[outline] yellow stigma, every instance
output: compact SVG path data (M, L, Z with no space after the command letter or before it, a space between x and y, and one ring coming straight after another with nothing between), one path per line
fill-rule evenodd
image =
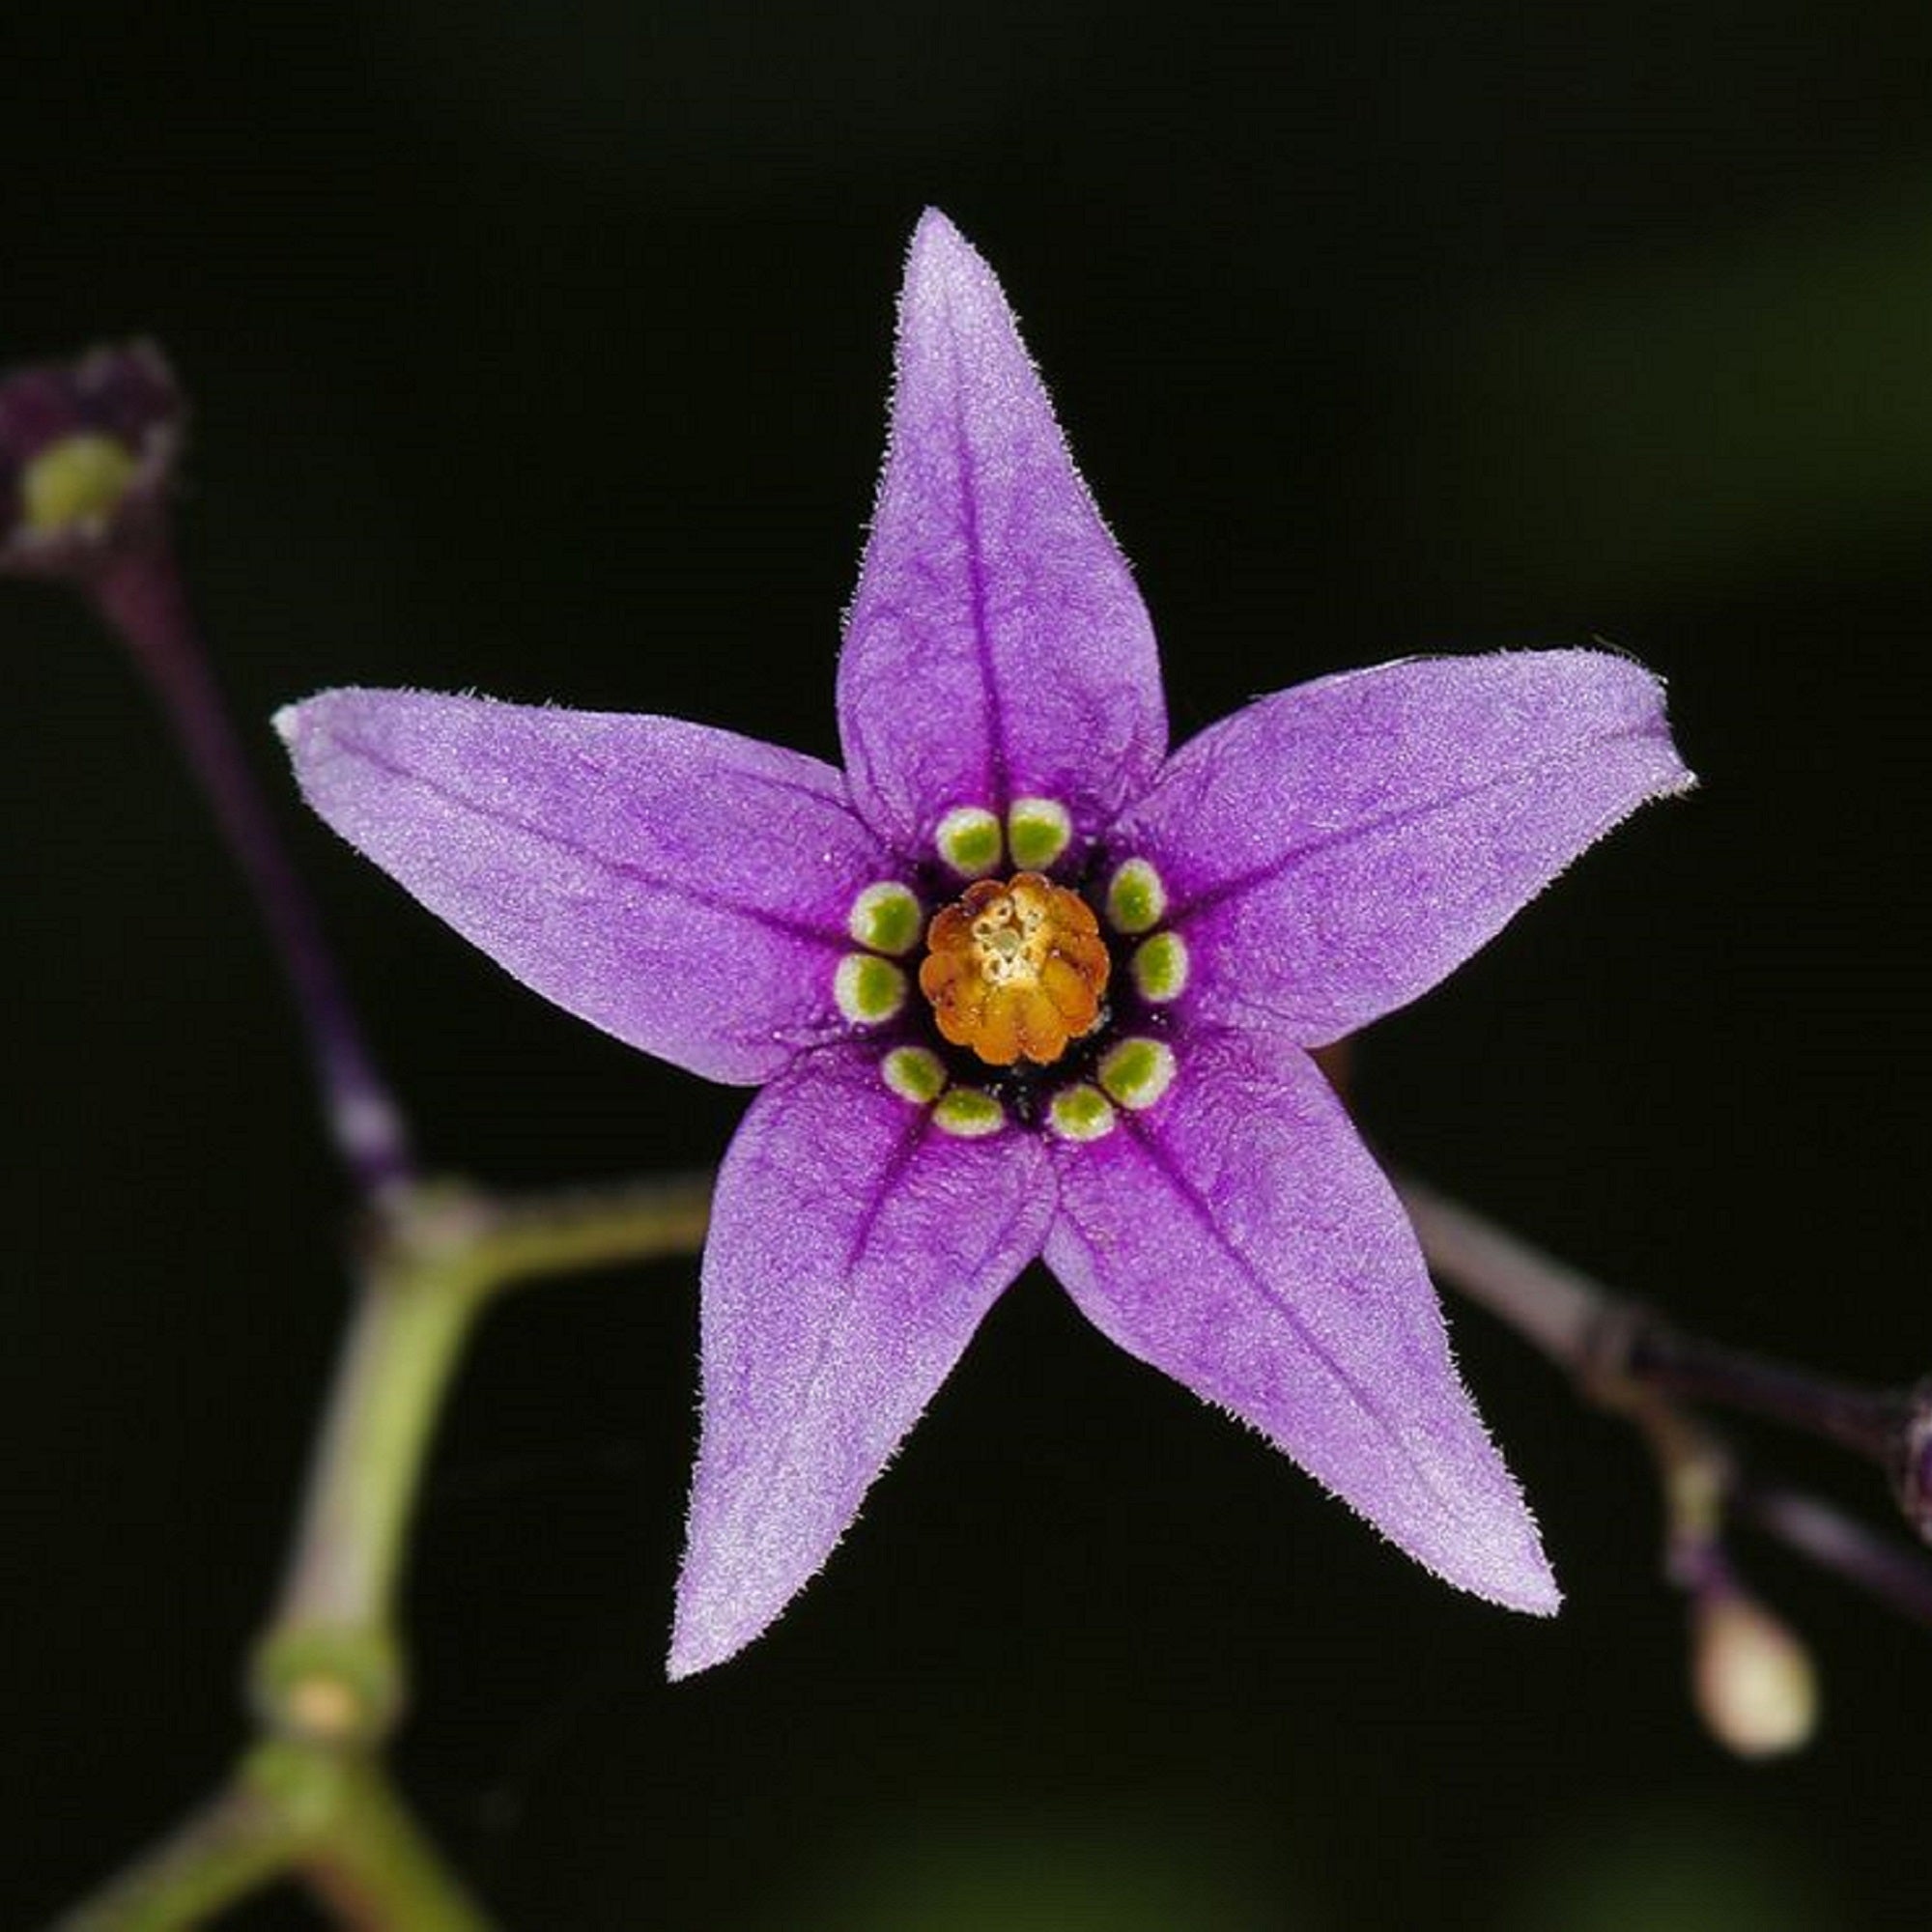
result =
M19 487L24 526L36 535L53 535L77 527L99 527L114 515L140 467L132 453L117 440L102 434L82 431L46 446L23 468Z
M1034 872L1021 872L1006 884L982 879L934 917L927 931L927 953L918 977L944 1038L971 1049L987 1065L1011 1065L1023 1058L1042 1065L1058 1061L1069 1042L1094 1026L1112 964L1093 912L1080 896Z

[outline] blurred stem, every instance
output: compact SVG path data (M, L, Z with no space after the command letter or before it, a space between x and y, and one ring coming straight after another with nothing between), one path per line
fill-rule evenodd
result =
M1902 1514L1922 1538L1932 1542L1932 1378L1910 1389L1868 1389L1685 1334L1658 1319L1645 1308L1411 1179L1399 1186L1431 1266L1446 1281L1523 1335L1573 1378L1589 1400L1631 1416L1659 1443L1678 1403L1715 1404L1780 1423L1859 1453L1884 1469ZM1871 1565L1838 1561L1845 1548L1815 1540L1806 1553L1873 1588Z
M390 1263L374 1267L358 1300L316 1457L315 1477L297 1542L298 1560L286 1593L284 1613L305 1622L383 1625L386 1619L427 1444L459 1356L481 1305L467 1270L457 1263L411 1266Z
M1719 1405L1766 1417L1853 1450L1897 1476L1915 1411L1914 1391L1867 1389L1683 1333L1634 1301L1417 1181L1405 1179L1400 1189L1432 1267L1475 1301L1515 1327L1556 1363L1585 1382L1633 1384L1662 1394Z
M404 1690L392 1610L404 1542L419 1488L427 1445L462 1350L481 1305L470 1273L455 1259L412 1264L386 1257L370 1268L358 1298L318 1440L310 1479L277 1616L256 1654L255 1691L263 1716L277 1727L311 1735L373 1741L387 1733L399 1711Z
M516 1282L696 1250L708 1218L711 1175L699 1174L501 1203L456 1185L414 1188L381 1221L318 1439L309 1483L277 1613L256 1653L253 1683L258 1709L273 1729L313 1739L371 1744L387 1735L399 1714L404 1690L395 1608L399 1574L431 1438L465 1343L490 1297Z
M190 1818L170 1836L49 1928L51 1932L159 1932L198 1924L284 1874L292 1860L298 1832L285 1811L240 1782Z
M715 1173L704 1170L477 1205L468 1236L471 1261L484 1293L545 1277L699 1252L708 1227Z
M1525 1337L1558 1366L1575 1375L1584 1371L1613 1297L1601 1284L1530 1246L1487 1219L1406 1177L1398 1185L1431 1268Z
M141 541L119 546L85 582L102 618L122 637L156 696L255 899L292 990L308 1041L330 1135L354 1181L368 1197L407 1180L413 1165L403 1117L376 1066L304 887L288 857L216 687L164 526Z
M487 1932L489 1921L416 1824L377 1758L357 1755L300 1754L298 1747L266 1747L288 1754L275 1773L292 1786L298 1802L313 1807L316 1823L298 1845L293 1863L316 1897L330 1908L340 1924L366 1932Z
M374 1757L284 1739L262 1744L245 1758L232 1785L162 1845L56 1924L51 1932L171 1932L195 1925L279 1878L299 1878L343 1924L366 1932L488 1932L488 1920L448 1872Z
M1797 1492L1742 1485L1734 1501L1738 1514L1760 1530L1821 1566L1851 1577L1897 1612L1932 1629L1932 1569L1914 1551L1881 1536L1822 1499Z
M396 1795L379 1755L403 1712L404 1664L395 1602L429 1447L469 1331L495 1293L521 1281L695 1252L704 1239L713 1177L703 1172L501 1202L458 1185L412 1186L388 1198L374 1223L357 1302L327 1406L278 1608L252 1660L251 1690L262 1739L245 1757L232 1788L58 1925L55 1932L168 1932L197 1924L278 1876L298 1878L343 1925L368 1932L485 1932L486 1921Z

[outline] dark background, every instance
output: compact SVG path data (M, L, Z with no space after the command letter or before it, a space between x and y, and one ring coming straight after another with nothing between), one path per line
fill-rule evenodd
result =
M224 677L435 1161L513 1186L693 1161L721 1150L743 1100L651 1065L524 994L296 811L264 722L276 703L333 682L405 683L690 715L833 754L830 672L877 460L898 253L922 204L942 204L1000 269L1161 630L1178 736L1264 689L1405 652L1611 639L1663 671L1701 794L1633 824L1448 987L1361 1045L1360 1108L1391 1154L1696 1325L1873 1380L1928 1367L1926 872L1932 858L1932 15L1917 5L1289 5L1239 17L1078 4L744 10L689 1L143 7L10 8L0 31L0 357L24 360L143 330L164 341L199 404L183 537ZM439 1450L410 1590L420 1695L401 1762L440 1833L512 1926L1218 1931L1389 1926L1809 1928L1922 1924L1932 1644L1833 1583L1759 1550L1751 1574L1817 1647L1828 1702L1816 1747L1772 1769L1738 1766L1696 1728L1641 1455L1487 1318L1453 1310L1463 1366L1540 1514L1570 1605L1546 1627L1437 1587L1247 1435L1099 1342L1037 1270L1002 1304L825 1577L742 1661L673 1691L660 1673L694 1423L695 1270L685 1264L534 1291L491 1319ZM232 1680L267 1593L345 1302L333 1179L266 948L125 663L57 591L0 593L10 1097L0 1834L9 1918L42 1918L144 1841L218 1774L240 1732ZM1876 1507L1876 1482L1794 1451L1789 1466ZM242 1923L310 1923L279 1897Z

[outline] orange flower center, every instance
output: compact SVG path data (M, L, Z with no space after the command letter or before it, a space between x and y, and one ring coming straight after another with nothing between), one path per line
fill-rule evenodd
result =
M1023 1058L1039 1065L1051 1064L1095 1024L1112 964L1094 913L1083 898L1035 872L1021 872L1006 884L982 879L932 918L926 937L928 951L918 977L945 1039L972 1050L988 1065L1010 1066Z

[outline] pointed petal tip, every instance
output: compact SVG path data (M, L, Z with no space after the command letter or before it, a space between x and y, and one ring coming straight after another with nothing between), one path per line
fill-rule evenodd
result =
M354 687L334 687L280 706L272 715L270 722L284 745L296 750L318 730L326 727L327 718L364 698L384 695Z
M1660 753L1656 779L1646 796L1659 798L1683 795L1698 787L1698 777L1684 761L1675 742L1668 715L1668 687L1665 679L1637 659L1619 650L1599 646L1572 653L1577 659L1588 661L1602 675L1605 691L1621 682L1629 692L1635 733L1653 739Z
M997 276L987 260L942 211L928 207L916 224L908 248L901 298L902 313L909 304L915 311L940 300L965 303L968 314L990 303L1010 327L1012 319Z
M1364 1507L1364 1497L1344 1495L1322 1476L1316 1479L1379 1534L1382 1539L1438 1581L1498 1608L1539 1618L1554 1618L1563 1605L1563 1594L1545 1554L1535 1522L1518 1484L1497 1459L1494 1474L1501 1480L1458 1521L1430 1523L1425 1534L1395 1533L1389 1520Z
M674 1592L671 1634L666 1660L667 1681L676 1684L712 1669L737 1656L770 1628L790 1601L782 1596L775 1603L743 1577L733 1577L694 1560L688 1549Z
M1546 1619L1557 1615L1564 1598L1542 1546L1535 1520L1514 1477L1501 1470L1508 1495L1494 1498L1483 1520L1470 1520L1459 1547L1421 1550L1409 1546L1406 1552L1441 1580L1500 1608Z
M679 1683L730 1662L767 1634L790 1606L800 1589L822 1570L829 1549L821 1553L810 1577L778 1580L756 1574L758 1551L750 1552L752 1574L747 1575L742 1563L736 1571L689 1548L677 1583L666 1667L668 1682Z
M1519 1482L1502 1462L1485 1429L1482 1433L1494 1460L1494 1478L1479 1504L1463 1513L1459 1523L1441 1525L1425 1541L1390 1537L1388 1523L1367 1517L1385 1537L1440 1581L1499 1608L1543 1619L1557 1615L1564 1598L1544 1549L1540 1530ZM1344 1498L1361 1514L1359 1501Z
M1475 1592L1503 1608L1541 1618L1555 1617L1563 1605L1563 1594L1541 1550L1536 1550L1533 1564L1516 1566L1513 1576Z
M1518 1483L1497 1458L1493 1474L1500 1480L1457 1520L1429 1523L1425 1534L1396 1533L1390 1521L1364 1507L1364 1497L1344 1495L1322 1477L1316 1478L1397 1550L1440 1582L1500 1609L1540 1618L1553 1618L1563 1605L1563 1594L1545 1553L1535 1521Z
M923 211L915 226L911 240L911 249L916 253L928 249L955 249L977 258L977 253L953 221L939 207L927 205Z
M1517 1609L1524 1614L1547 1619L1552 1618L1560 1613L1564 1601L1563 1593L1551 1576L1545 1587L1536 1595L1504 1606Z
M1468 1521L1453 1542L1432 1537L1428 1543L1391 1535L1388 1525L1368 1515L1355 1500L1341 1497L1389 1544L1440 1582L1497 1608L1537 1618L1552 1618L1560 1611L1564 1599L1519 1490L1497 1519L1492 1505L1488 1521Z
M675 1624L666 1664L667 1681L673 1684L685 1682L726 1662L747 1646L751 1638L720 1639L715 1633L691 1631L681 1616Z

